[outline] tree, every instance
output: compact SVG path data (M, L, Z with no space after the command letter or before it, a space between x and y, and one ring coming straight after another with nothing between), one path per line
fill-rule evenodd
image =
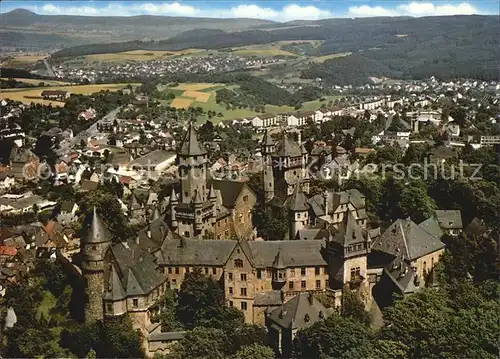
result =
M203 325L210 327L223 329L228 327L237 328L243 324L243 313L234 308L229 308L224 305L223 291L218 283L211 277L207 277L202 274L200 270L196 270L185 275L180 289L177 310L177 316L181 323L188 328L192 328Z
M95 206L98 213L104 221L114 240L125 240L130 237L131 231L126 218L122 211L122 208L115 195L107 191L105 187L98 187L97 189L84 193L77 194L77 202L79 206L80 220L78 227L82 228L82 221L88 216L92 214Z
M299 331L293 341L291 358L295 359L304 358L343 358L345 354L354 348L361 346L366 345L366 342L370 341L373 335L369 327L351 318L343 318L337 314L333 314L325 320L317 322L310 327Z
M254 208L253 213L253 221L256 225L259 235L268 240L283 240L285 236L288 231L288 220L286 214L284 210L277 210L273 212L271 209L266 208L262 205Z
M164 294L160 297L152 308L152 311L157 311L158 313L153 319L154 322L160 322L162 331L167 332L172 331L179 330L182 326L178 321L176 317L176 306L177 304L173 293L168 287Z
M358 294L346 288L343 292L342 301L341 312L341 316L354 319L365 325L369 325L371 320L369 313L365 310L365 306Z
M242 348L235 354L234 359L275 359L274 351L270 347L262 345L256 344L251 344L253 345L246 346Z
M218 329L202 327L197 327L187 333L177 346L173 348L172 353L167 357L178 359L221 359L225 358L225 348L228 344L225 336L222 330Z
M400 196L399 206L403 217L410 217L414 222L419 223L432 216L437 207L435 202L427 193L426 185L418 186L411 184L403 189Z

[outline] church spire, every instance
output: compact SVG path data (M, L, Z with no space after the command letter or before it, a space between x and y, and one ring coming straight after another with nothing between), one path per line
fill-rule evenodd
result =
M204 147L199 144L197 134L194 124L190 123L187 131L181 143L179 150L179 154L185 156L197 156L204 155L207 153Z

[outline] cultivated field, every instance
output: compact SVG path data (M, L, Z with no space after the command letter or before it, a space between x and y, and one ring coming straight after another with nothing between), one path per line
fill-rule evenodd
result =
M18 89L8 89L2 90L0 97L29 104L32 102L46 105L63 106L64 102L42 99L41 96L42 91L47 90L59 90L68 91L73 94L83 94L88 95L102 90L117 91L123 89L128 83L123 83L121 84L98 84L88 85L66 86L55 86L34 88ZM131 86L137 86L137 83L132 83Z
M190 97L195 98L196 101L202 102L206 103L209 99L211 95L211 93L196 91L190 90L188 90L184 92L182 96L185 97Z
M352 54L352 52L345 52L343 53L339 53L322 56L317 57L313 57L311 58L314 62L318 63L322 63L327 60L331 59L344 57L348 56Z
M43 55L19 55L8 59L0 64L1 67L12 68L24 68L30 65L34 65L37 61L42 60L47 56Z
M45 86L55 86L59 85L60 86L67 85L71 85L71 83L61 81L53 80L39 79L29 78L14 78L16 81L28 84L34 85L38 85L38 84L43 82ZM1 80L5 80L6 81L10 79L8 78L3 78L2 76Z
M190 107L194 100L192 99L176 97L171 103L170 106L172 107L179 108L183 108L185 109Z
M143 50L137 50L122 52L112 53L96 54L83 56L83 59L87 62L116 62L139 61L161 60L169 57L176 56L186 55L203 51L199 49L184 49L186 50L174 51L165 51Z

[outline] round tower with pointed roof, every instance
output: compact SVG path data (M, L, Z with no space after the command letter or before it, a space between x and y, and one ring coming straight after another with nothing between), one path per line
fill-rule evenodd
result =
M83 231L80 248L82 256L82 261L81 265L82 273L86 281L86 287L85 322L89 323L103 319L104 272L104 262L105 254L111 243L111 236L106 226L98 214L95 206L92 213L87 216L84 223Z

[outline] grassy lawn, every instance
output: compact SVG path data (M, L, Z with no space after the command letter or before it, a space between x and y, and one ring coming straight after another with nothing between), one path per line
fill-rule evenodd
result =
M45 291L43 299L39 306L37 310L36 319L39 320L42 316L42 314L44 318L48 320L49 318L51 309L53 309L56 304L57 301L53 294L49 291Z
M328 107L328 103L331 99L333 101L342 97L343 96L324 96L325 100L325 101L316 100L307 102L305 102L299 111L307 111L316 110L320 108L322 104L324 104Z

